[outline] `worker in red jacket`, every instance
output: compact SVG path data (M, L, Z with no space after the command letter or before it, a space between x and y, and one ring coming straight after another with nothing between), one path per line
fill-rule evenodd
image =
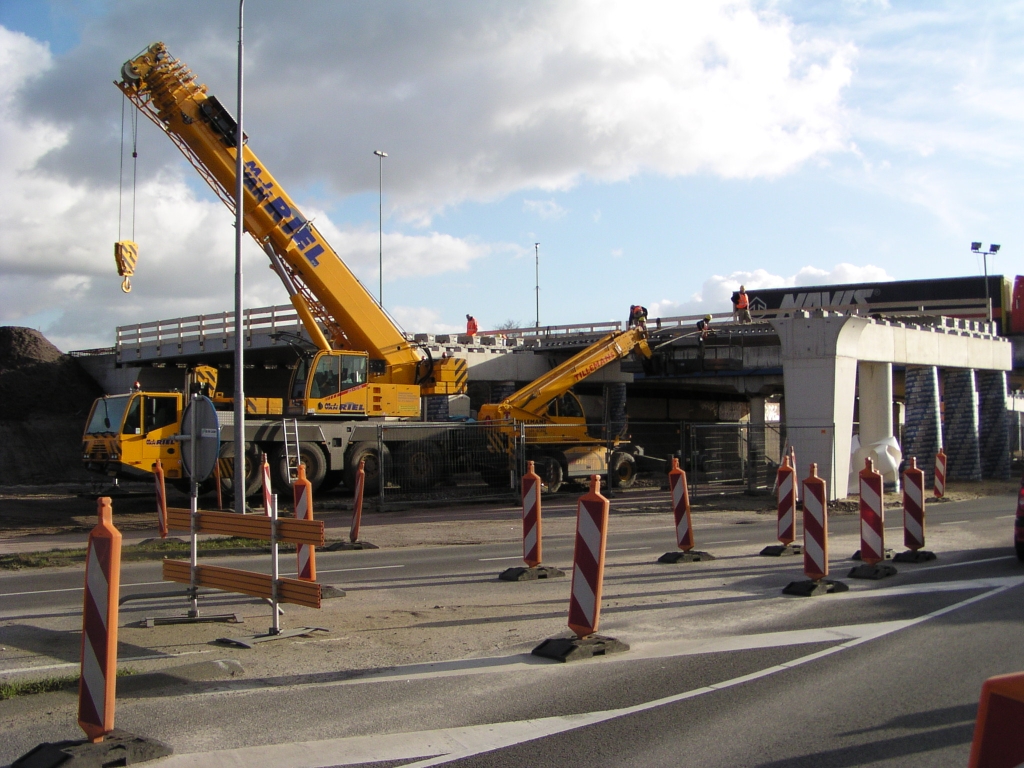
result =
M466 335L476 335L478 332L478 324L475 318L471 315L467 313L466 318L467 322Z

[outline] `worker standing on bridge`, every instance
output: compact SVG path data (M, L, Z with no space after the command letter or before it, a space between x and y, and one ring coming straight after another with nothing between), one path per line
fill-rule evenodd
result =
M740 323L750 323L752 320L749 310L749 301L745 291L745 287L741 285L737 296L737 300L735 306L738 313Z
M648 312L647 308L640 305L631 305L628 323L628 328L637 327L645 329Z
M712 314L707 314L700 320L696 324L698 332L698 348L699 358L702 371L705 354L705 341L712 332L710 326L712 319Z
M472 315L468 314L466 316L467 323L466 334L471 336L475 336L478 332L478 324L475 318Z

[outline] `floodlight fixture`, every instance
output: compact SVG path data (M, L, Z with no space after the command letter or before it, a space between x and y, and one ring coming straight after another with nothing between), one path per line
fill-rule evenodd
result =
M993 254L998 252L999 251L1001 246L998 244L991 244L989 247L989 252Z
M971 245L971 250L976 252L980 250L982 243L980 242L972 242Z

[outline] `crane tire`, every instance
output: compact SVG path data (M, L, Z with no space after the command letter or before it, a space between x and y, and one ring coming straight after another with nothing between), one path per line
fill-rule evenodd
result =
M360 461L365 461L364 469L365 477L364 494L379 494L385 466L390 460L390 453L387 445L383 445L383 456L378 453L378 443L366 441L356 443L350 449L345 463L344 474L344 484L352 492L355 488L356 476Z
M244 451L245 471L245 494L247 498L258 493L261 487L262 479L260 469L260 448L252 443L245 443ZM233 468L234 462L234 442L226 442L221 444L220 459L222 493L233 496L234 478Z
M550 493L556 493L562 486L564 482L564 472L562 464L558 458L553 456L547 456L540 459L535 465L539 469L538 473L540 476L545 490Z
M312 442L300 442L298 447L299 461L305 468L306 478L310 483L314 492L319 491L323 486L324 480L327 474L327 459L319 444ZM284 491L291 488L292 484L284 444L275 449L271 462L274 486Z
M613 488L631 488L635 484L637 477L636 461L631 454L620 451L616 451L612 453L609 469L610 480Z

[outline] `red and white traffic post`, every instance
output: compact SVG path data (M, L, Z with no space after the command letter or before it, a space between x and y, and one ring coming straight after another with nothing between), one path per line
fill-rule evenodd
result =
M350 543L354 544L358 542L360 530L365 488L365 460L360 460L356 474L352 522L351 523L349 535Z
M273 501L272 497L273 495L271 480L270 468L266 454L262 454L261 466L262 488L264 504L264 508L266 516L271 516L271 512Z
M110 497L102 497L97 500L98 523L89 534L86 562L78 723L91 742L99 742L114 728L116 679L120 562L122 535L113 525Z
M945 493L947 465L947 456L941 447L935 457L934 476L933 490L935 498L943 498Z
M783 456L783 464L778 468L776 481L777 495L777 535L780 545L771 545L766 547L759 553L763 556L778 556L799 555L802 551L801 545L793 545L796 534L796 471L790 462L790 456Z
M619 651L628 650L628 646L616 640L596 634L599 626L609 514L609 500L600 493L600 476L591 474L589 492L581 497L578 502L573 571L568 619L568 627L576 634L574 639L557 638L546 640L533 650L533 654L562 661L574 660Z
M936 559L935 553L922 549L925 545L925 511L924 472L916 466L916 457L910 457L903 475L903 506L904 540L907 551L899 553L892 559L901 562L924 562Z
M657 561L663 563L696 562L716 559L712 555L706 552L694 550L695 543L686 474L679 466L678 458L673 458L671 468L668 474L678 551L665 553Z
M818 596L848 590L848 586L842 582L829 579L827 507L827 490L825 480L817 476L817 463L811 463L809 477L804 479L802 492L803 512L803 562L806 581L792 582L783 589L784 594L807 597Z
M881 474L874 470L872 458L865 458L865 468L859 472L859 500L861 543L860 551L854 555L854 559L859 559L865 564L852 568L848 577L877 580L898 573L894 567L883 563L886 558L886 552L884 538L884 515L883 482Z
M165 480L165 476L161 461L158 459L154 466L154 472L156 495L159 534L161 538L166 538L168 533L167 516L167 502Z
M498 576L502 581L525 581L564 576L564 572L556 568L542 566L542 517L541 513L542 479L536 474L534 461L527 461L527 470L521 481L522 518L523 522L523 557L526 567L514 567L507 569Z
M304 465L300 463L298 467L297 478L293 485L294 511L295 519L313 520L313 507L312 486L306 477ZM296 547L297 561L297 578L301 580L315 582L316 578L315 549L313 545L298 543Z

